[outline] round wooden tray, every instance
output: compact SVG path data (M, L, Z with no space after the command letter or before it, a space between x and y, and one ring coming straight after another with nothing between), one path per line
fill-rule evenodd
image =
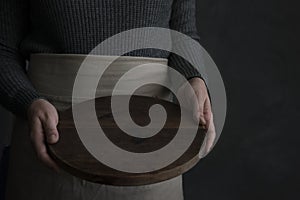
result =
M189 149L178 159L170 165L159 170L147 173L132 173L122 172L111 168L103 164L93 157L84 146L81 141L75 127L72 114L72 108L59 113L60 120L58 126L58 130L60 134L60 138L59 142L53 145L48 145L48 149L49 153L61 168L73 175L80 178L93 182L104 184L122 186L135 186L155 183L170 179L182 174L192 168L199 160L199 151L207 131L199 128L196 136ZM130 115L135 123L142 126L148 124L150 119L148 115L150 106L157 104L164 106L168 116L163 129L153 137L147 138L136 138L122 132L117 126L112 116L110 107L111 105L111 97L102 97L95 100L96 111L99 123L105 134L114 144L125 150L133 152L148 152L158 150L169 143L173 139L177 132L180 121L180 107L173 103L159 99L150 97L138 96L133 95L130 100ZM81 106L79 104L75 106Z

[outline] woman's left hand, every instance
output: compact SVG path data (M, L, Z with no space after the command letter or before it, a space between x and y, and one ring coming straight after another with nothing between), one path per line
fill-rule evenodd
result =
M211 105L208 93L205 83L201 78L196 77L189 80L189 84L192 86L188 88L186 84L181 87L178 91L178 95L184 98L185 105L189 105L188 108L193 112L193 116L196 121L198 122L199 121L202 128L207 129L207 134L201 150L200 153L202 158L203 157L210 151L213 145L214 141L216 137L215 126L214 127L212 108L211 110ZM193 91L191 91L191 87L194 91L196 96L193 95Z

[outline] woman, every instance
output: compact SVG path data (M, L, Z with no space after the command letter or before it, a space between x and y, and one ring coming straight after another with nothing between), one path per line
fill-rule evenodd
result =
M52 72L61 70L65 73L71 73L73 69L68 62L69 55L80 54L87 54L97 45L106 39L120 32L134 28L145 27L160 27L173 29L186 34L196 40L198 39L195 23L195 0L148 0L144 1L136 0L93 0L89 1L75 0L1 0L0 5L0 86L1 104L18 116L13 135L9 177L8 175L7 199L29 199L33 200L48 199L169 199L183 199L181 176L161 183L136 187L116 187L91 183L79 179L61 171L47 153L45 143L53 144L59 140L59 134L56 128L58 121L57 111L70 105L69 99L64 99L63 95L54 97L49 91L58 92L59 87L52 87L47 81L54 81L61 86L67 85L59 74ZM193 111L203 125L208 127L212 115L207 90L199 72L192 67L189 63L177 56L164 51L152 49L142 49L131 52L126 55L130 59L136 61L138 57L142 58L143 62L147 62L147 58L155 58L158 63L164 63L168 58L168 64L186 77L197 94L197 102L191 102L196 105ZM62 62L52 70L47 71L52 53L58 59L62 58ZM34 59L30 59L37 53L45 55ZM126 66L126 61L121 59L119 66ZM29 60L29 72L26 71L26 60ZM36 157L40 160L42 164L38 163ZM28 146L31 139L32 147ZM34 150L37 156L32 155ZM47 166L54 170L46 169ZM61 58L58 54L64 55ZM72 91L65 91L69 94Z

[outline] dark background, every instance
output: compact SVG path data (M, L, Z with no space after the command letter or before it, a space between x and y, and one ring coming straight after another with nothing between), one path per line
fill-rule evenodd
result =
M185 183L186 199L191 200L197 199L210 200L227 200L268 199L277 200L300 199L300 165L299 152L300 133L299 129L300 111L298 103L300 99L299 87L300 83L299 63L300 53L299 8L295 2L274 0L198 0L198 27L202 41L202 44L211 55L219 68L224 80L228 99L228 112L225 127L215 149L191 171L185 177Z
M300 56L299 38L299 8L295 1L263 0L197 0L198 9L197 18L202 44L210 54L216 63L222 75L226 88L228 100L228 112L225 126L220 139L213 151L194 168L185 175L185 195L187 200L224 200L228 199L232 200L263 199L281 200L298 199L300 191L300 161L298 157L300 136L298 126L300 117L299 110L300 93L298 87L300 83L298 60ZM1 110L0 118L1 134L0 151L7 140L5 134L9 132L10 126L7 113Z

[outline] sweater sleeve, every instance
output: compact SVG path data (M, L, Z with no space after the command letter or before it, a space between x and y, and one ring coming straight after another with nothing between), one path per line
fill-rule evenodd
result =
M195 0L174 0L173 3L172 7L172 11L170 23L170 27L171 29L182 33L190 37L198 42L199 42L200 39L197 31L196 24L196 18L195 14L196 6ZM193 67L190 63L181 57L173 53L171 53L169 57L169 66L175 69L188 79L195 77L199 77L202 78L201 73L198 69L195 69L200 66L197 66Z
M28 79L25 69L26 64L25 59L20 53L19 48L22 40L28 31L29 23L29 18L28 14L29 6L27 0L1 0L0 3L0 103L10 111L19 116L26 117L28 107L33 100L39 98L39 96Z

